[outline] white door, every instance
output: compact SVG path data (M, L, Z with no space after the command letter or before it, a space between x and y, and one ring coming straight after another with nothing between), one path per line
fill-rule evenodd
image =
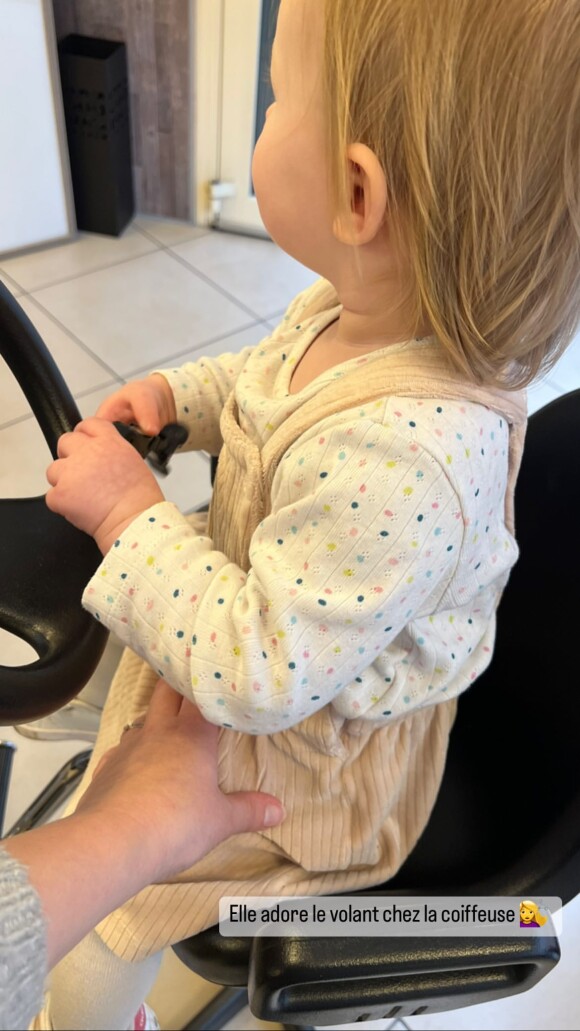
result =
M203 224L218 224L223 229L268 237L260 217L251 179L251 163L254 146L264 123L265 111L273 100L269 76L271 52L280 0L198 0L197 9L195 66L196 70L196 170L197 222Z
M3 0L0 4L2 51L0 66L0 138L2 142L2 156L0 162L0 254L70 236L74 223L74 219L60 86L52 7L46 0Z

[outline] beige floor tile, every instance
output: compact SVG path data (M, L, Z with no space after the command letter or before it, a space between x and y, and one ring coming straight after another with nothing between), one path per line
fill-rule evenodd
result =
M0 466L0 497L21 497L32 496L46 493L48 486L45 476L46 469L52 460L50 452L38 425L33 416L0 429L0 452L2 459ZM93 415L100 402L112 391L105 387L76 400L82 417Z
M167 500L172 502L184 513L190 512L201 507L209 501L211 494L210 469L210 462L207 456L198 452L190 452L175 456L171 459L169 476L164 477L155 473L159 485Z
M0 451L2 455L0 466L0 496L4 498L33 496L45 493L48 488L44 473L51 460L51 455L36 421L31 417L0 430Z
M130 226L119 238L92 234L79 234L78 238L64 244L46 248L9 259L0 260L0 270L6 273L28 293L52 284L75 277L140 256L156 249L156 243Z
M41 291L35 295L40 303L96 355L118 374L129 377L137 370L170 360L173 355L182 353L236 330L248 322L247 314L210 285L204 282L171 256L171 251L158 251L119 266L110 268Z
M18 299L22 308L40 334L72 393L76 394L110 384L112 389L122 381L116 381L113 374L90 355L26 295ZM6 364L0 363L0 425L29 414L31 410L29 404Z
M0 661L3 666L13 666L26 665L36 660L37 654L33 648L24 641L4 629L0 628Z
M280 311L272 314L269 318L267 322L268 326L272 329L276 329L281 322L284 316L286 309L281 309Z
M30 405L21 387L14 377L10 369L4 361L0 361L0 429L5 425L17 419L27 418L31 413ZM2 474L2 468L0 464L0 477ZM2 463L4 465L4 455Z
M9 289L13 296L18 297L22 292L22 288L12 281L8 275L4 274L0 274L0 281Z
M173 251L261 318L266 318L288 306L296 294L315 282L318 276L287 255L271 241L228 234L213 232L208 235L172 248Z
M134 227L146 233L162 245L170 247L207 234L210 230L187 222L157 218L153 216L139 215L133 223Z
M203 357L211 357L216 358L227 353L236 354L245 348L257 345L272 332L268 323L264 322L250 323L246 328L220 338L209 344L188 351L183 354L178 355L169 367L178 367L188 362L194 362L199 360ZM161 367L158 363L152 365L140 374L145 375Z

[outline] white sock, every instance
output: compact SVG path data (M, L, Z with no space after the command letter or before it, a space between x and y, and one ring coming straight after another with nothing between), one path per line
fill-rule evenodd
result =
M159 952L138 963L130 963L117 957L102 941L96 932L92 932L55 967L52 973L46 1017L49 1023L35 1025L37 1031L48 1029L55 1031L118 1031L133 1028L134 1018L157 978L163 953Z

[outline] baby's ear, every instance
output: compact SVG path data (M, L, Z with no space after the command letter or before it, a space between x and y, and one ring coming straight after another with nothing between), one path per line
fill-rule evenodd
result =
M349 145L346 154L350 191L350 211L348 216L338 215L333 222L333 232L338 241L353 246L365 245L374 239L384 222L388 196L385 174L376 155L364 144L357 143Z

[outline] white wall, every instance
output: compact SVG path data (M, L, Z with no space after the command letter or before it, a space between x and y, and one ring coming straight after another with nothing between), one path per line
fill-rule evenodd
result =
M54 83L55 47L52 13L42 0L0 0L0 253L68 236L71 230L67 209L68 168L63 166L59 141L59 130L62 126L60 86Z

